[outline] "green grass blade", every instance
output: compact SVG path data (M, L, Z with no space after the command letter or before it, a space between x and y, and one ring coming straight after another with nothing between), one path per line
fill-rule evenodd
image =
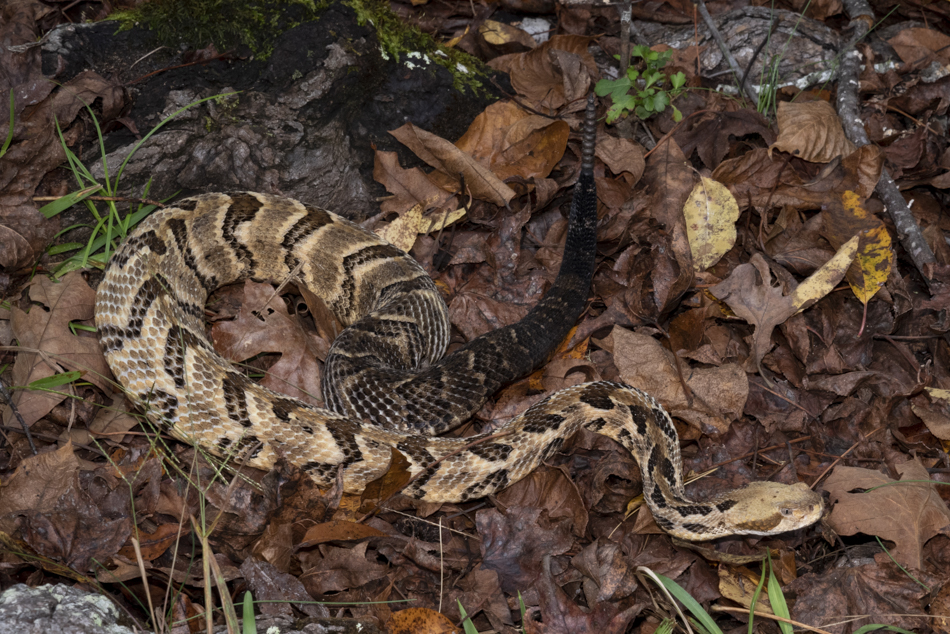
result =
M9 120L8 133L5 141L0 150L0 157L4 156L8 150L12 142L15 128L14 110L15 106L15 98L14 91L11 87L10 91L9 114Z
M457 599L458 606L462 620L463 625L463 629L466 634L478 634L478 632L471 620L468 616L465 610L460 601Z
M881 630L896 632L900 634L916 634L913 632L893 625L877 624L871 624L860 627L854 634L864 634Z
M712 634L723 634L721 630L712 618L693 597L674 581L658 573L657 576L669 592L686 607L689 611L706 630Z
M254 612L252 594L249 590L244 594L242 614L242 634L257 634L256 623Z
M101 185L97 184L66 195L41 207L39 210L48 220L53 217L96 192L102 189Z
M81 371L72 371L54 375L36 380L28 384L25 388L33 390L50 390L75 381L81 377Z
M770 555L768 559L769 574L767 588L768 595L773 614L784 619L791 619L790 613L782 591L772 569ZM783 634L793 634L793 628L790 623L778 621L776 622Z

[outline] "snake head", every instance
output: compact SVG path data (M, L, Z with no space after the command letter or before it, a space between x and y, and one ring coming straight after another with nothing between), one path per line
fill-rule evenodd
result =
M742 535L773 535L806 527L821 519L824 509L823 498L804 483L789 485L771 482L753 482L745 487L728 493L723 498L736 502L723 513L726 525L732 528L732 533ZM719 508L725 506L720 503Z

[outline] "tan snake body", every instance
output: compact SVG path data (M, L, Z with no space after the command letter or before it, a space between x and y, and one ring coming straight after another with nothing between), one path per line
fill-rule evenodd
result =
M615 439L635 455L643 474L644 496L659 526L678 537L699 540L734 534L772 534L808 525L822 515L822 498L804 486L759 482L705 501L690 501L684 491L677 433L666 411L646 393L618 383L596 382L560 390L494 432L462 439L434 437L466 420L499 388L540 366L570 330L585 304L593 271L596 236L596 195L593 178L594 114L589 102L581 174L575 190L563 263L555 283L536 308L518 323L489 333L443 358L450 332L447 310L431 279L411 257L343 218L288 198L256 193L200 195L154 213L139 226L113 258L97 291L96 322L105 355L115 376L151 420L167 428L179 439L266 470L282 455L323 485L330 485L343 467L345 491L357 492L387 471L394 447L405 456L415 477L403 493L428 501L461 502L494 493L521 479L558 450L582 426ZM281 282L289 278L321 297L347 329L336 339L327 360L323 386L328 409L318 409L255 384L216 352L205 335L204 304L212 289L247 278Z

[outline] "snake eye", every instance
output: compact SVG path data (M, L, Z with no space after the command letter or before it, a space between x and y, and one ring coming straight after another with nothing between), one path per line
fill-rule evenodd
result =
M786 517L791 517L793 514L793 509L786 507L780 509L781 514Z

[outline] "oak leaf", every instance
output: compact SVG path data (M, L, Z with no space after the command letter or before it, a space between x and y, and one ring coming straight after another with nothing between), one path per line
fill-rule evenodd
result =
M896 466L901 476L901 481L894 481L878 471L860 468L837 466L823 487L830 493L834 508L827 521L836 532L842 535L864 534L877 536L896 544L889 552L898 563L916 569L922 569L924 545L937 534L950 535L950 511L933 484L927 471L916 459Z

